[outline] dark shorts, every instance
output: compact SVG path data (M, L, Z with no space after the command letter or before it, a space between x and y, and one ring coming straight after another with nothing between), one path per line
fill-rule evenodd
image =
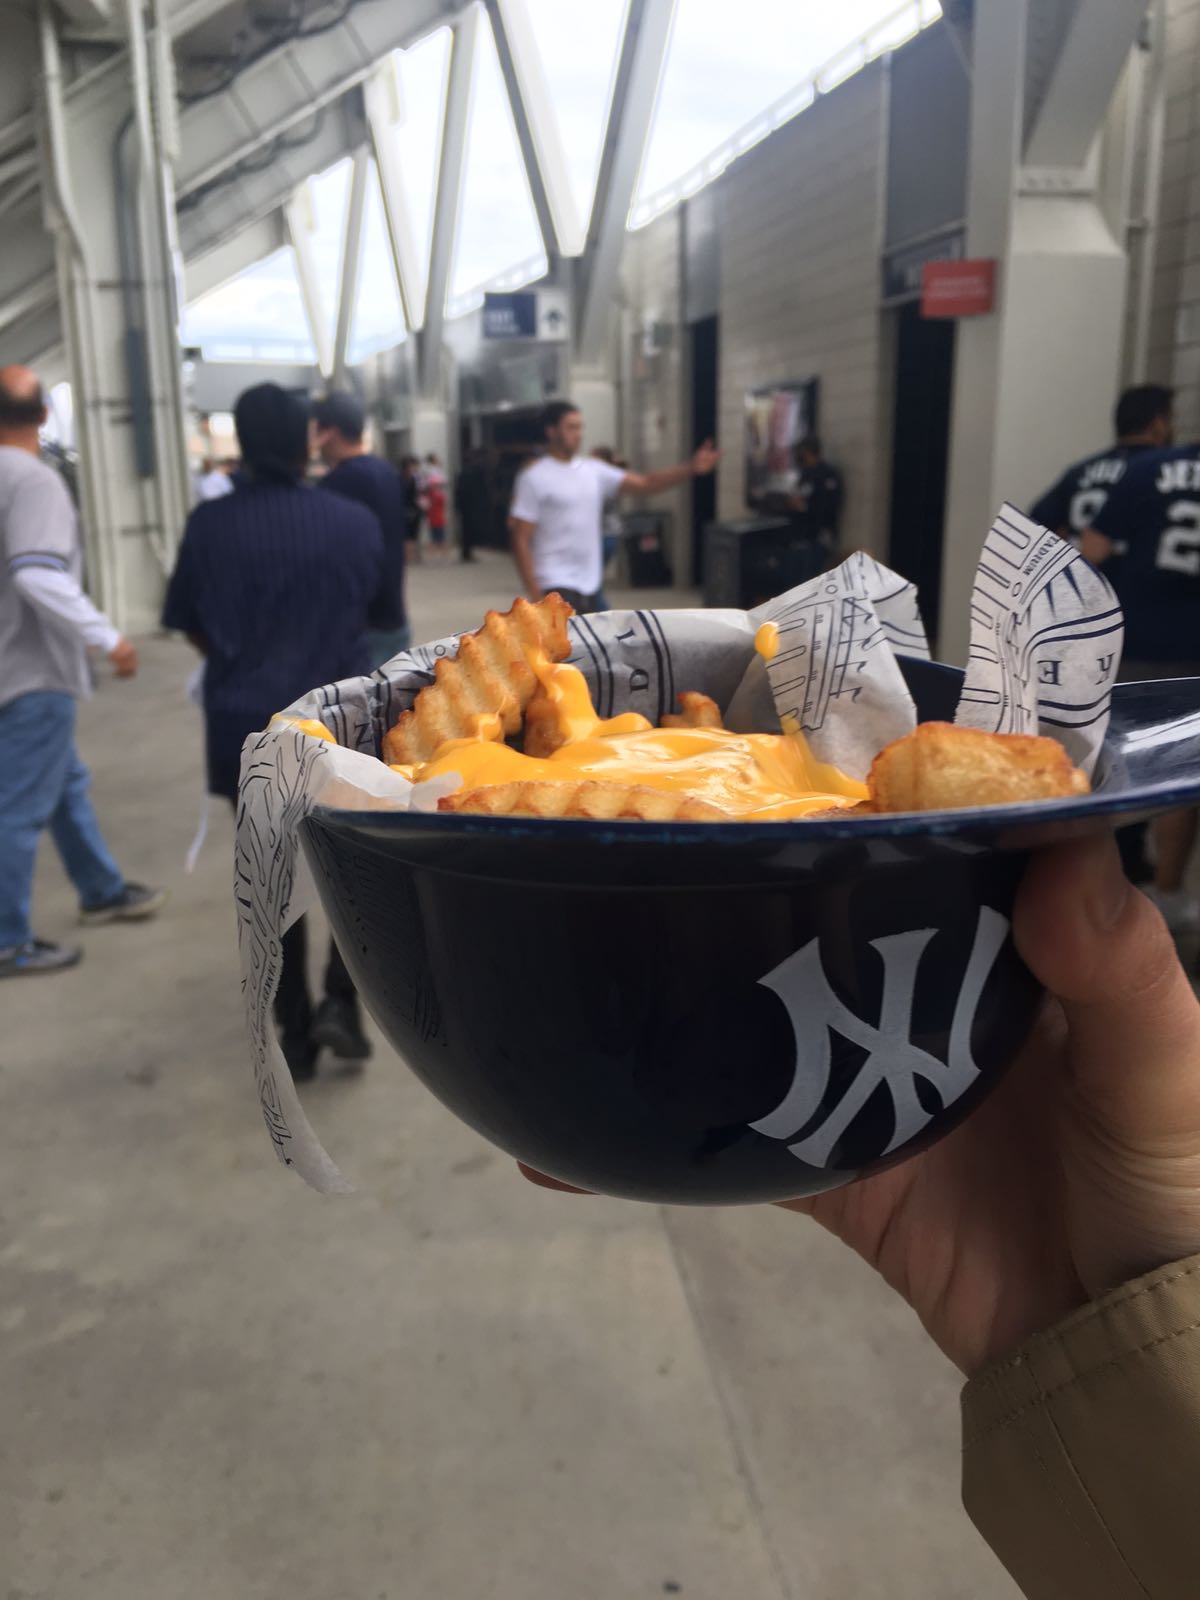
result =
M605 608L604 598L601 591L586 595L579 591L559 586L551 586L550 592L558 592L579 615L589 614Z

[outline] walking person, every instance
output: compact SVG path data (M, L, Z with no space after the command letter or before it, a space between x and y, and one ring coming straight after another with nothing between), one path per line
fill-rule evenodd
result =
M447 482L445 474L435 453L431 452L427 455L420 477L420 501L429 529L431 555L435 552L439 561L444 560L446 549L447 500Z
M80 582L82 562L77 514L62 478L40 458L39 431L48 415L40 384L28 368L0 368L0 793L0 978L45 973L72 966L82 958L80 948L34 937L30 921L36 852L41 832L48 828L80 900L84 924L149 918L162 906L166 892L128 881L106 845L89 796L89 773L76 752L74 737L77 702L90 696L89 649L107 655L118 677L133 677L138 665L137 651L83 593Z
M379 603L385 572L384 542L377 517L363 506L304 485L309 448L308 417L303 404L276 384L266 383L247 390L237 400L235 419L246 479L236 494L198 506L189 518L164 605L163 626L184 633L205 657L203 701L209 792L236 803L242 746L248 736L266 727L273 715L316 686L369 672L368 626L372 608ZM346 1062L363 1062L370 1053L353 984L335 944L331 941L321 1002L314 1015L306 975L307 932L302 918L284 935L282 973L275 1009L284 1056L297 1082L312 1078L322 1046Z
M487 540L493 511L490 464L486 450L478 448L471 451L456 480L454 498L459 520L461 559L465 562L476 561L475 548Z
M205 457L195 483L196 498L199 502L220 498L232 492L235 487L226 464L211 457Z
M652 473L634 473L597 459L580 456L584 430L583 417L570 401L556 401L547 406L542 419L547 452L519 474L515 484L510 519L514 556L525 590L533 601L556 589L581 615L599 609L602 596L602 527L605 501L622 493L656 494L715 469L720 455L710 440L701 446L688 462Z
M366 507L377 518L383 539L384 557L383 583L369 613L368 646L371 665L374 669L408 648L411 638L404 593L405 551L408 534L408 514L405 484L391 465L368 451L364 442L366 417L361 403L349 393L332 392L315 403L312 425L313 443L329 470L318 487Z

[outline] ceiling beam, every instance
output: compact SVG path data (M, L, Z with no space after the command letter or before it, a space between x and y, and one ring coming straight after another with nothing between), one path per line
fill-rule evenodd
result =
M345 383L349 347L354 314L358 299L361 273L367 187L371 172L371 163L368 151L362 148L355 156L347 195L336 322L333 344L331 375L334 386L339 387Z
M226 88L184 105L181 114L182 154L175 173L176 193L182 197L203 185L364 81L393 49L408 46L448 19L458 8L457 0L410 0L398 5L386 0L361 0L338 26L322 33L296 39L244 68Z
M304 129L297 129L267 158L262 151L251 161L225 175L218 184L184 198L177 206L180 247L186 259L196 258L238 234L251 223L280 210L298 187L309 177L328 168L344 157L353 154L367 139L358 94L325 109L313 119L310 138Z
M421 392L428 398L439 395L446 303L460 216L469 126L473 68L481 7L472 3L460 17L454 28L441 141L441 152L436 189L423 328L420 335L418 367Z
M88 28L102 28L110 26L114 23L114 11L111 0L56 0L57 7L70 25Z
M394 60L388 59L364 84L365 113L379 181L392 266L406 325L411 331L423 325L426 283L425 264L418 249L398 132L401 108Z
M1079 0L1066 28L1045 95L1026 144L1024 163L1029 168L1082 168L1108 109L1119 78L1144 23L1148 0Z
M323 377L329 378L332 371L333 352L331 332L321 294L314 248L314 237L317 226L311 180L307 180L286 203L284 214L288 237L294 253L297 279L313 345L317 355L317 364Z
M276 211L257 220L212 248L186 261L184 270L186 303L191 303L233 279L248 267L278 251L288 242L282 212Z
M611 326L611 305L616 288L625 234L651 126L672 26L675 0L630 0L628 19L619 57L586 245L579 267L580 293L578 297L575 352L582 362L591 363L601 359Z
M57 281L52 275L34 280L0 302L0 331L6 330L14 324L33 315L57 301Z
M572 190L565 158L565 145L553 106L527 0L485 0L546 256L552 263L557 255L577 256L584 246L584 228Z

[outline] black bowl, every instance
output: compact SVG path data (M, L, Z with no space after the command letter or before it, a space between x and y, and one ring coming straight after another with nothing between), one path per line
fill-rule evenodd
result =
M621 824L318 809L303 824L304 847L345 959L374 1018L417 1075L450 1109L506 1152L564 1181L614 1195L675 1204L760 1202L816 1193L861 1177L932 1142L970 1112L1012 1059L1031 1027L1041 995L1008 937L1013 901L1030 849L1055 839L1108 828L1200 799L1200 679L1119 686L1096 792L1084 799L978 811L755 824ZM903 662L922 720L952 717L962 676L951 668Z

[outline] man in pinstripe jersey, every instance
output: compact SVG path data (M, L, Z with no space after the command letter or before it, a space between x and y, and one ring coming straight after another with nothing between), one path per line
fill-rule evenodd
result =
M164 604L163 626L186 634L205 656L204 707L209 792L236 802L242 745L249 735L266 727L273 714L316 686L367 673L372 665L367 642L369 620L386 584L383 534L376 513L348 498L307 488L308 410L296 396L269 382L244 390L235 404L235 421L244 467L235 493L196 506L189 518ZM275 1007L284 1055L296 1081L313 1077L321 1048L345 1063L362 1063L370 1052L352 982L335 944L331 944L322 996L314 1012L306 974L306 929L302 918L283 937L283 968Z
M88 773L74 747L75 702L91 693L87 650L106 653L118 677L131 677L137 670L137 651L82 592L78 516L62 479L40 459L39 431L47 416L40 383L28 368L0 368L0 977L45 973L76 964L81 950L34 937L30 923L33 872L39 835L48 827L81 900L81 920L88 923L149 917L163 904L164 892L128 882L109 852L90 801Z

